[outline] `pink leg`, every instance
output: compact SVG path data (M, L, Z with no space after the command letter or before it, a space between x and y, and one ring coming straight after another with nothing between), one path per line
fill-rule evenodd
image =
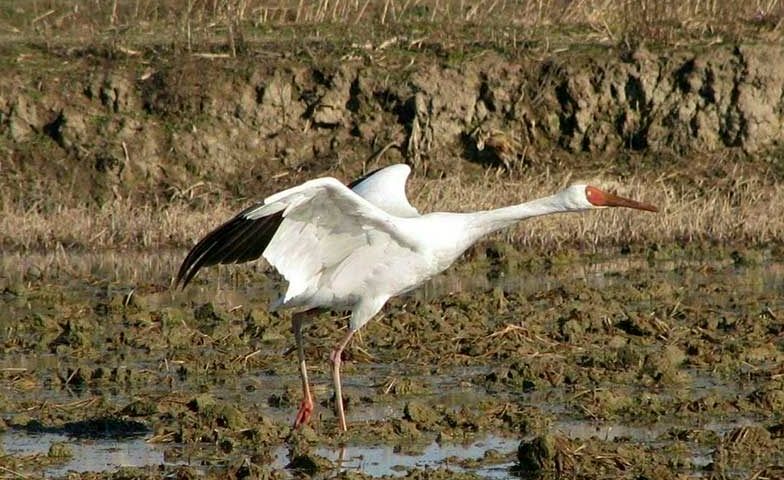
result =
M341 430L345 432L347 428L344 411L340 374L341 356L344 349L351 339L355 331L350 330L347 334L338 344L332 352L330 356L333 365L332 369L335 393L336 409L339 420Z
M294 429L304 424L307 423L312 414L314 407L312 396L310 391L305 360L302 335L301 330L302 324L305 318L304 313L297 313L292 318L292 328L294 332L296 341L299 361L303 392L303 399L294 422Z

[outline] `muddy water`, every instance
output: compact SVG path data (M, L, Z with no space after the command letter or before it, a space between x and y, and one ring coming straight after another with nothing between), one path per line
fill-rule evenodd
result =
M168 285L182 253L3 256L0 266L0 414L3 420L1 468L19 475L61 476L70 471L111 473L120 467L136 468L142 477L154 478L160 464L166 472L191 471L208 477L300 471L325 478L341 471L363 476L437 476L444 470L482 477L610 474L618 478L685 476L741 478L756 474L775 478L784 460L784 266L766 252L711 252L695 254L654 252L644 256L578 256L538 263L520 257L473 261L388 306L382 319L368 326L347 354L344 373L350 432L339 436L331 409L327 354L346 321L326 313L306 329L307 356L318 403L311 426L295 433L288 427L299 400L299 386L287 316L269 315L264 307L278 285L259 268L223 268L207 273L185 292L173 292Z
M71 471L88 472L114 471L120 466L138 467L165 463L164 447L147 443L144 438L122 439L107 439L75 440L69 436L57 433L29 433L11 429L2 435L2 447L5 454L19 457L32 456L47 456L53 445L62 444L66 445L71 454L63 461L44 469L46 476L61 476Z

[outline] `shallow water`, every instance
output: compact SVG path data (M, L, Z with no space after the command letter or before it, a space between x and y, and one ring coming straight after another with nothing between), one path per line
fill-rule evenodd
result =
M76 439L63 434L49 433L32 433L15 430L10 430L0 435L0 443L5 454L20 456L40 455L45 457L53 443L66 443L73 456L53 466L44 469L43 474L50 477L62 476L71 471L82 472L92 472L113 471L121 467L138 467L165 464L164 456L165 448L160 445L150 444L143 437L116 439Z
M385 445L372 446L364 445L351 445L341 448L317 448L314 453L330 460L337 466L337 471L347 470L356 470L372 476L402 475L410 468L433 468L441 466L450 467L457 471L471 471L485 478L508 478L509 469L513 464L511 454L516 450L519 440L490 435L478 440L462 444L456 444L431 442L421 447L421 451L415 454L398 452L396 447ZM455 459L470 460L482 459L488 450L497 451L503 459L493 464L470 469L454 464ZM287 449L281 447L275 453L273 467L284 468L289 462Z
M137 467L161 465L186 465L187 461L173 461L165 457L165 451L173 447L149 443L145 438L84 440L53 433L33 434L12 430L0 435L2 450L11 455L46 455L51 445L58 442L67 444L73 453L73 457L42 471L47 476L60 476L71 472L90 472L113 471L120 467ZM313 452L336 463L337 470L357 470L373 476L402 475L407 468L450 466L449 459L481 459L487 450L494 450L507 457L517 448L518 440L491 435L466 444L440 444L433 442L423 446L420 452L413 454L397 452L395 447L384 445L373 446L361 445L350 445L343 448L318 448ZM509 458L498 463L470 470L485 478L506 478L513 459ZM281 445L274 453L271 467L284 468L289 462L287 449ZM451 466L458 470L466 470L456 464Z
M331 461L336 465L336 472L354 470L373 476L402 476L408 469L448 467L456 471L470 471L486 479L508 478L520 439L491 435L487 435L469 442L459 443L440 443L433 441L413 448L407 452L400 452L398 446L384 445L348 445L341 448L319 447L312 452ZM42 471L47 476L60 476L72 471L79 472L113 471L120 467L137 467L161 465L189 465L187 460L173 460L166 455L166 450L182 446L150 443L143 437L116 439L81 439L55 433L32 433L10 430L0 435L0 444L4 452L11 455L46 455L53 443L66 443L73 453L72 457ZM571 439L583 441L594 439L609 441L631 441L649 444L661 443L664 435L677 424L663 424L645 426L572 420L557 422L554 426L555 431ZM707 430L724 433L739 427L756 425L755 420L741 418L728 422L715 422L702 426ZM286 446L280 446L274 451L271 467L284 469L290 460ZM692 453L692 463L697 466L707 465L711 460L710 453L695 447ZM461 461L480 461L491 451L495 458L492 462L471 468L464 466ZM198 467L199 463L195 460L192 464Z

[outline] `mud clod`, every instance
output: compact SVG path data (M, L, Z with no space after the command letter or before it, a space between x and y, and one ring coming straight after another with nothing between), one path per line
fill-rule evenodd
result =
M660 351L649 354L645 359L642 371L645 375L649 376L654 382L669 384L677 383L686 381L686 374L678 369L686 358L685 353L678 347L674 345L667 345Z
M388 392L398 396L413 395L420 395L429 393L429 388L424 384L410 378L402 378L394 381L391 386L387 388Z
M404 410L404 418L416 424L418 429L430 430L439 422L439 416L434 409L423 402L417 400L413 400L406 403Z
M212 396L204 394L194 398L186 405L195 412L197 412L206 425L224 428L231 430L239 430L247 427L248 423L244 414L234 406L216 401Z
M135 417L144 417L153 415L159 412L157 404L149 400L141 399L132 402L124 407L120 412L123 415Z
M547 434L538 436L531 440L521 442L517 451L518 467L521 472L539 473L540 472L560 472L563 468L565 452L569 445L566 439Z
M66 443L60 442L55 442L50 445L47 456L51 458L69 458L74 455L71 446Z
M317 435L311 428L306 425L303 428L293 431L287 441L289 445L288 455L290 460L286 467L288 469L311 476L319 472L323 473L334 468L334 465L327 459L315 454L311 450L311 445L317 440Z
M200 413L205 413L209 409L215 406L216 401L211 395L207 394L203 394L195 397L190 400L187 404L188 408L195 412Z
M294 471L303 473L312 476L319 472L329 471L334 468L332 463L324 457L312 454L303 454L293 458L286 466L286 468Z

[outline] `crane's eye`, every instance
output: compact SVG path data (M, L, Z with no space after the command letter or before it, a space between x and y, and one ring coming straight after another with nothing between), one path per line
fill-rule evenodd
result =
M591 186L587 186L585 190L586 199L593 205L598 207L601 206L606 206L606 201L605 194L600 190L596 188Z

